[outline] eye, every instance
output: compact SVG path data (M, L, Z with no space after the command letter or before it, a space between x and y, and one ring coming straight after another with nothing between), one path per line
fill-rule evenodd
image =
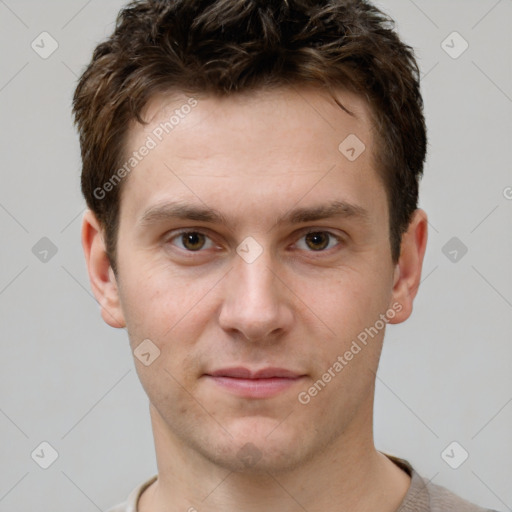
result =
M181 249L191 252L198 252L202 249L208 249L213 247L213 243L209 237L203 233L196 231L184 231L177 234L170 238L168 242L178 246Z
M329 232L325 231L310 231L303 236L297 244L300 250L306 248L306 250L310 249L311 251L318 252L325 251L326 249L330 249L335 246L341 242L340 238ZM306 247L300 243L303 239Z

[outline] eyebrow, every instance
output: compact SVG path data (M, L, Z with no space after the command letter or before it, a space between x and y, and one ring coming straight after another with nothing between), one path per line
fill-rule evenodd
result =
M343 218L352 218L356 220L369 221L369 212L361 206L343 201L335 201L326 205L322 205L311 207L294 209L286 214L282 220L292 224L319 220L336 217Z
M139 223L142 227L146 227L152 224L175 219L187 220L229 225L229 223L224 215L217 210L209 207L180 202L170 202L153 206L146 210L141 217ZM345 201L334 201L328 204L309 207L296 208L287 212L276 220L276 224L283 223L296 224L337 217L357 220L363 222L369 222L370 216L368 210L359 205L350 203Z

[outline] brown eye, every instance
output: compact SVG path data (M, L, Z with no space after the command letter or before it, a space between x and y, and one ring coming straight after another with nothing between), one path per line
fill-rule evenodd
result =
M316 251L325 249L329 245L329 241L330 235L324 232L313 232L309 233L305 236L305 240L308 247Z
M342 243L342 239L333 233L326 231L310 231L300 238L296 245L299 249L311 252L320 252L331 249Z
M203 234L195 232L190 232L188 233L182 233L181 238L183 245L187 250L196 251L200 249L204 246L206 237Z

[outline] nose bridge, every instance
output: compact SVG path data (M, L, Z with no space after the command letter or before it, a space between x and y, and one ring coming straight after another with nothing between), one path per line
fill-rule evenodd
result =
M273 259L270 249L261 247L258 251L255 247L250 247L250 258L244 258L243 252L236 263L234 289L236 290L237 298L241 303L245 302L247 311L259 311L260 314L268 315L273 307L277 307L277 303L275 279L272 269L275 265ZM241 247L239 247L238 251L240 256Z
M248 298L252 303L264 305L265 303L275 301L275 278L272 269L273 265L272 258L268 250L262 253L258 258L251 262L247 262L241 258L237 263L237 275L242 293L247 294Z
M229 273L229 281L227 285L227 292L221 313L221 325L228 330L236 330L242 333L247 339L262 339L277 331L287 328L291 319L291 313L284 299L279 283L274 274L275 270L274 260L270 250L261 247L256 256L255 247L249 246L247 253L239 250L244 248L242 243L238 249L239 254L235 258L233 271Z

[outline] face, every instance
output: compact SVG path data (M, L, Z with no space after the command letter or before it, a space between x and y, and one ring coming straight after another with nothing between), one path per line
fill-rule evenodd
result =
M367 107L359 97L340 90L339 99L355 116L348 115L326 94L313 90L282 89L226 98L173 96L153 98L146 111L147 125L133 124L127 140L127 159L137 151L137 163L124 182L121 200L116 279L110 271L95 291L104 307L104 317L112 326L127 326L132 350L146 355L134 358L138 374L152 405L152 420L168 438L224 468L285 471L350 438L366 442L370 437L374 382L386 323L403 321L408 315L421 270L422 246L413 235L412 255L401 270L391 260L386 192L373 164L374 137Z

